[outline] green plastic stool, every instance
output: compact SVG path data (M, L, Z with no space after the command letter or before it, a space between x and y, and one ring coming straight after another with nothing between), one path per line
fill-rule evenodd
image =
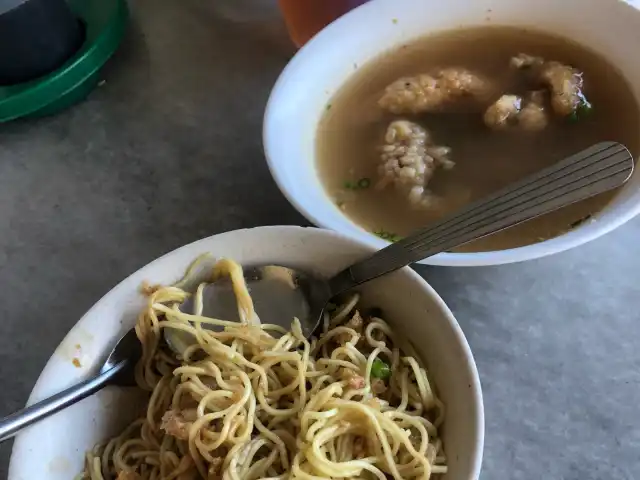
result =
M125 32L129 14L126 0L70 0L69 5L77 17L85 24L86 36L84 44L72 58L57 70L47 75L31 81L9 86L0 87L0 122L7 122L18 118L50 115L71 106L84 99L98 84L101 69L117 49L121 42Z

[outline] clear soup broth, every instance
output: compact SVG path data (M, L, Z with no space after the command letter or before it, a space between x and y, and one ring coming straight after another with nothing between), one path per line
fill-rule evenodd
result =
M626 82L615 68L595 53L568 40L535 31L500 27L483 27L474 29L454 31L423 38L386 53L363 66L354 65L354 75L331 99L317 131L317 168L326 190L347 216L360 226L385 238L399 238L511 183L597 142L611 140L624 143L637 158L640 141L640 121L637 103ZM582 89L590 107L586 115L554 116L551 90L547 92L544 107L548 120L544 130L528 131L512 126L499 130L487 127L483 112L504 93L526 96L528 91L544 87L534 83L531 76L513 67L512 58L521 53L570 66L582 77ZM408 199L406 192L388 186L380 188L381 150L389 123L399 119L407 119L426 129L437 144L450 147L449 158L456 164L450 169L438 169L428 182L428 189L437 200L427 207L416 208ZM481 98L462 98L437 111L401 113L389 113L378 103L386 87L400 78L429 73L433 68L462 67L480 75L491 83L490 94ZM616 193L609 192L463 246L458 251L486 251L518 247L537 242L562 234L599 212Z

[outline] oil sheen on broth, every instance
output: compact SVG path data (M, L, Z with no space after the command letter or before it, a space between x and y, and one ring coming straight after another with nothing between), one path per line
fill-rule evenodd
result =
M424 38L387 53L364 66L354 66L354 76L330 101L318 129L316 141L319 174L327 191L348 217L364 228L385 237L399 238L507 185L599 141L610 140L624 143L636 157L639 151L640 123L637 103L626 82L615 68L590 50L564 39L533 31L502 27L484 27L450 32ZM505 93L520 95L524 106L531 91L541 88L529 68L515 69L514 57L520 53L574 67L582 74L584 94L591 109L566 116L554 114L552 88L548 87L541 104L548 119L547 127L534 131L521 127L517 120L511 119L508 127L501 129L487 127L487 108L499 98L509 101ZM404 118L427 130L435 144L451 147L447 157L456 164L451 168L438 168L427 184L436 201L419 208L412 204L405 192L389 186L380 189L381 150L390 122ZM489 87L481 95L453 101L437 111L393 113L386 111L378 104L387 86L403 77L419 75L447 67L463 67L489 81ZM603 208L616 192L612 191L460 247L459 251L483 251L517 247L537 242L564 233Z

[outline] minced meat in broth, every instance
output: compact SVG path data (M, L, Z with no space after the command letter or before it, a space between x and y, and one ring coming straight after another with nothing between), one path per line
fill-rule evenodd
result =
M640 143L640 118L635 98L619 72L598 55L567 40L533 31L499 27L487 27L429 36L386 54L364 66L354 65L353 78L331 99L317 133L318 169L327 191L344 213L359 225L387 239L395 240L515 181L595 143L608 140L624 143L637 157ZM614 195L612 191L466 245L460 251L496 250L526 245L561 234L601 210Z

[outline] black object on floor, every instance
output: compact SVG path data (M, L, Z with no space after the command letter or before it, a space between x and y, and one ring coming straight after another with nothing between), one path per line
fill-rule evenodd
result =
M124 36L129 15L127 0L67 0L76 26L81 25L81 43L62 64L40 76L27 81L5 85L0 82L0 123L24 117L37 117L49 115L69 107L82 100L99 84L102 68L119 46ZM0 0L0 16L9 1L14 4L30 2L59 2L65 0ZM19 56L4 65L10 67L9 71L15 72L15 62L20 60ZM6 47L5 54L15 55L10 49L12 45L0 45ZM31 31L33 36L40 36L41 32ZM44 20L33 18L32 22ZM26 31L17 34L28 34Z
M0 0L0 85L10 85L34 79L55 70L76 53L84 42L84 28L67 4L66 0Z

